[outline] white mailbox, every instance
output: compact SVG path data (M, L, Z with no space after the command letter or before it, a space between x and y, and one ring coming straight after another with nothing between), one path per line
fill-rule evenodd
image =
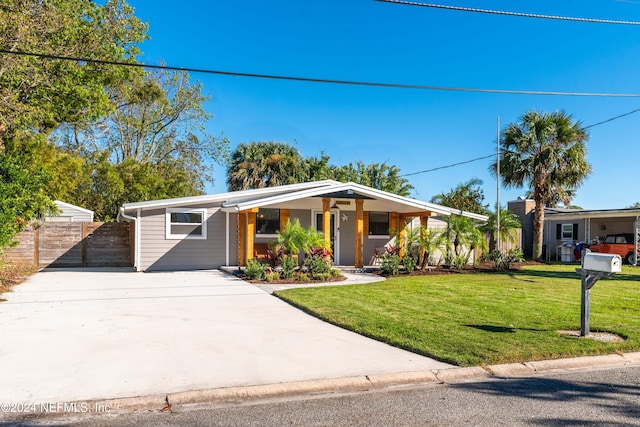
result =
M614 273L621 272L622 260L620 256L615 254L597 253L590 252L584 255L582 268L585 270L608 273Z

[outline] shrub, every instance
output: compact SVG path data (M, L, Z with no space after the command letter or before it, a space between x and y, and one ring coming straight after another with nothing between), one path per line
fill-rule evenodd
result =
M343 276L342 272L338 269L334 269L336 268L330 270L331 277L336 278L342 278Z
M296 267L298 266L297 258L289 255L285 255L281 257L282 276L286 279L290 279L292 277Z
M410 273L415 270L416 264L417 266L417 259L410 255L406 255L402 260L402 263L405 269L408 273Z
M324 281L328 281L331 277L331 273L329 272L325 272L327 273L312 273L312 279L315 280Z
M383 274L388 275L397 275L399 271L400 259L399 254L386 252L382 257L381 262L381 267Z
M298 276L298 280L302 282L308 282L310 280L308 275L305 273L300 273Z
M313 278L317 274L322 274L329 273L331 267L330 262L330 258L323 256L317 255L313 255L306 260L305 263Z
M522 252L519 248L515 248L508 251L504 253L498 251L494 251L487 255L488 260L494 261L496 270L501 271L505 271L510 269L510 264L513 262L519 262L524 261L524 257Z
M466 256L460 255L453 255L451 262L451 266L457 269L463 269L465 268L467 264L467 260Z
M248 260L247 265L244 270L246 277L250 280L264 280L266 276L267 266L258 260L254 258Z
M272 272L266 273L265 278L266 281L269 282L280 279L280 273L273 271Z

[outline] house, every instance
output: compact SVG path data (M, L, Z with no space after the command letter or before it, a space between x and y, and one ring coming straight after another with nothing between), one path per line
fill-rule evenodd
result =
M54 202L58 212L52 215L47 216L44 220L50 222L93 222L94 212L90 210L67 203L56 200Z
M131 221L134 225L134 264L137 271L206 269L224 266L243 266L271 241L277 237L278 230L289 220L299 219L304 227L312 226L324 234L326 240L331 242L335 264L353 266L360 268L374 256L377 249L393 239L393 231L403 229L405 224L416 217L425 225L431 216L463 215L479 221L486 221L486 216L462 211L389 193L358 184L326 180L201 196L130 203L121 206L118 221Z
M543 234L543 258L548 261L575 261L575 250L578 244L591 244L603 241L607 234L634 233L640 223L640 209L636 208L591 210L562 208L545 208L545 220ZM533 212L535 205L534 200L524 199L508 202L508 208L519 216L522 224L523 234L523 246L530 255L533 244Z

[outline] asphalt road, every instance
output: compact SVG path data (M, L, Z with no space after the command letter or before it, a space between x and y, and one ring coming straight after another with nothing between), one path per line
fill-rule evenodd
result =
M640 366L633 365L624 367L549 373L528 378L493 379L463 383L417 385L340 394L329 394L240 402L232 402L173 407L171 412L160 412L158 408L87 417L43 419L34 419L22 424L0 424L5 425L154 426L349 426L621 426L640 426Z

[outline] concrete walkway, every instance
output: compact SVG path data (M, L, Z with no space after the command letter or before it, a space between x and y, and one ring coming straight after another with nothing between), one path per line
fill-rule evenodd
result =
M0 384L0 402L62 402L177 393L192 390L250 386L392 373L446 369L452 366L389 346L330 325L305 314L252 285L220 272L135 273L120 269L53 270L38 273L12 291L1 296L8 301L0 302L0 365L2 377Z

